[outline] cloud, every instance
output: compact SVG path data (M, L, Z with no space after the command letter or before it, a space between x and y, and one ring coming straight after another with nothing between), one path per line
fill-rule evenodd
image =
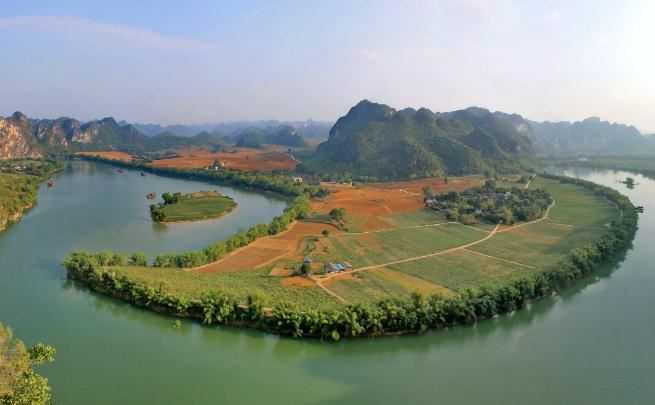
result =
M131 27L126 25L105 23L85 18L69 16L18 16L7 18L0 18L0 29L15 29L62 34L82 38L93 36L107 39L118 42L122 46L167 50L188 50L203 51L215 48L213 44L201 41L162 34L154 31Z

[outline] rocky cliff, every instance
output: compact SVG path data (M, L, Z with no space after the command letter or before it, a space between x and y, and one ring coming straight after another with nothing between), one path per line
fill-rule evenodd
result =
M23 114L18 112L7 118L0 118L0 159L5 159L25 157L40 157L42 153L35 138L32 133L30 120Z

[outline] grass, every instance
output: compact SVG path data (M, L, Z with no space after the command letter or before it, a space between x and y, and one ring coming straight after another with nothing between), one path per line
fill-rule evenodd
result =
M388 298L401 297L406 297L412 293L418 293L426 295L439 294L445 296L453 294L447 288L429 281L406 274L383 268L368 272L355 273L350 277L331 281L328 288L338 294L349 302L354 303L362 303L373 302Z
M237 204L229 197L212 192L206 192L202 193L194 193L183 197L177 203L165 205L162 210L165 216L164 222L195 221L221 217L235 208Z
M331 236L327 242L322 241L323 249L318 248L311 258L317 261L321 262L338 261L347 261L356 267L378 264L432 253L474 241L484 237L484 233L459 224L445 224L440 226L409 229L395 229L366 234L343 234Z
M617 210L601 198L584 189L568 184L561 184L557 181L540 178L536 178L530 187L546 189L553 197L557 202L556 206L550 211L550 218L555 222L559 222L580 227L595 226L603 226L614 218L617 214Z
M436 256L422 260L390 266L393 270L440 285L451 290L458 290L478 286L482 284L492 284L532 271L528 268L498 260L481 256L465 251L459 251L440 256Z
M248 295L259 296L266 307L282 301L295 303L308 308L319 308L328 309L334 307L337 303L334 299L318 287L304 287L286 286L282 284L283 278L269 275L272 265L265 268L250 271L211 273L199 273L184 271L179 269L159 268L125 267L110 268L119 275L125 275L135 281L158 287L162 287L167 291L185 296L189 298L198 297L207 291L218 290L228 293L245 301Z
M441 222L445 222L445 216L437 211L429 209L421 209L421 210L414 212L398 214L392 216L388 218L389 222L394 224L394 226L399 228L404 227L418 226L437 223Z

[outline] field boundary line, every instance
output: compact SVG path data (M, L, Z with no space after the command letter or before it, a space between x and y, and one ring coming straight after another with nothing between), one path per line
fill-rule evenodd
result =
M463 251L476 255L489 258L495 260L504 262L527 268L534 269L538 269L537 267L510 260L501 258L499 257L488 255L474 250L468 249L463 249Z
M452 224L461 224L458 222L448 221L450 222L444 222L429 224L411 226L407 227L387 228L377 230L360 232L346 232L335 235L336 236L354 236L371 234L389 232L398 230L417 229L422 228L435 227Z

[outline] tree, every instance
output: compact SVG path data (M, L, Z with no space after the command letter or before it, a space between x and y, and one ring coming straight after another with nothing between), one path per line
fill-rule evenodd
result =
M132 254L129 259L129 264L132 266L146 267L148 264L148 260L145 254L140 252L139 252Z
M322 232L321 232L324 237L328 237L330 233L328 229L323 229Z
M346 210L343 208L334 208L329 213L329 215L333 221L342 222L345 218Z
M174 198L173 194L169 193L170 192L166 192L162 194L162 199L164 200L164 204L168 205L169 204L173 204L174 202Z
M433 199L435 195L435 191L434 190L430 185L423 187L423 193L425 198L428 199Z
M39 365L48 362L54 361L56 351L54 347L41 343L37 343L29 350L29 354L30 360L33 365Z
M300 267L300 274L303 275L310 275L311 273L311 264L309 263L310 262L304 261Z

